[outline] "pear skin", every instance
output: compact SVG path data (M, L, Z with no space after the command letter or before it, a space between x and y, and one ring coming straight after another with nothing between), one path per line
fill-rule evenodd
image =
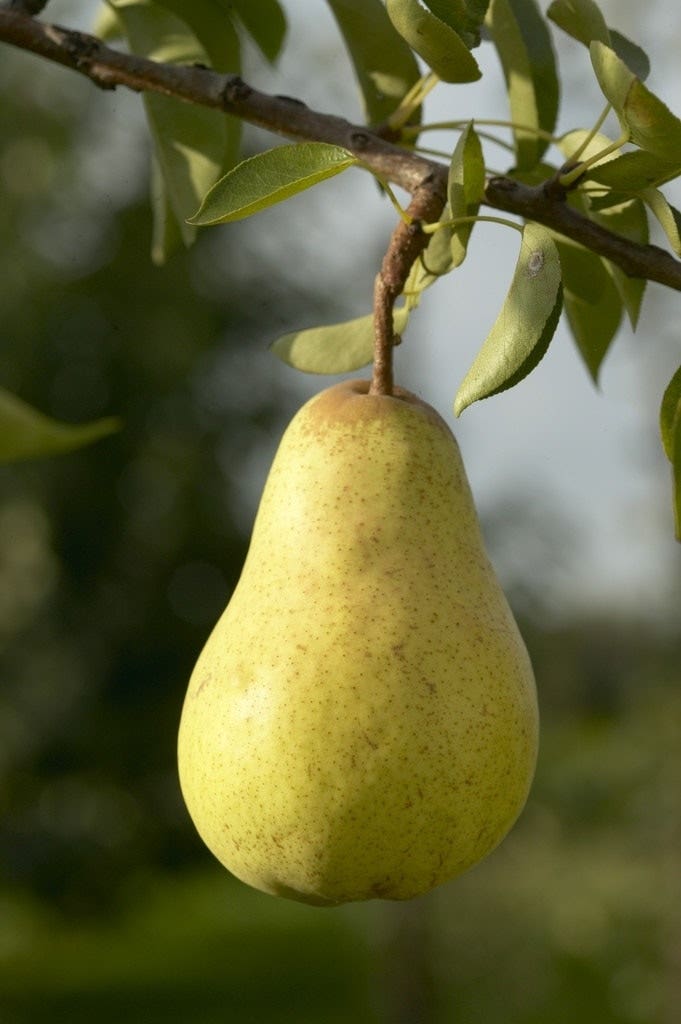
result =
M303 406L285 432L266 483L242 575L193 672L183 708L179 736L179 770L182 793L197 830L214 855L239 879L266 892L322 906L375 898L406 899L420 895L471 867L495 848L515 822L527 798L537 756L538 717L534 676L522 638L485 552L458 445L445 422L430 406L401 388L391 396L369 395L367 382L351 380L326 389Z

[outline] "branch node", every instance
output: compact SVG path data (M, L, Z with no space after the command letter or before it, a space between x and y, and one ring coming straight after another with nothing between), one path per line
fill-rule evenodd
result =
M229 78L224 88L223 93L224 100L230 104L236 104L246 100L253 94L253 89L238 76L234 75Z
M369 145L371 140L370 136L367 132L360 130L353 130L350 134L350 144L353 149L363 151L361 150L366 150Z

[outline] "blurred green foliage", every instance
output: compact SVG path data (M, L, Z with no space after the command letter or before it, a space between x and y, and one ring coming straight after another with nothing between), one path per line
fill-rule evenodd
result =
M520 824L495 854L468 875L407 906L374 904L321 911L266 897L232 880L200 845L181 802L175 774L175 738L182 698L193 660L236 580L247 543L252 482L260 479L290 407L262 350L298 302L317 301L277 279L249 258L241 236L204 237L194 251L156 269L148 259L150 227L134 121L122 161L98 165L98 147L122 129L104 117L106 101L61 70L35 75L26 57L0 65L3 98L0 166L5 200L0 229L4 266L0 279L1 383L52 416L74 421L117 413L126 423L121 434L72 455L4 468L0 480L0 1022L10 1024L68 1021L217 1024L221 1022L440 1022L450 1024L673 1024L681 999L681 633L641 622L546 623L537 596L542 560L526 567L533 591L515 582L542 696L543 739L536 785ZM492 524L503 549L504 521Z

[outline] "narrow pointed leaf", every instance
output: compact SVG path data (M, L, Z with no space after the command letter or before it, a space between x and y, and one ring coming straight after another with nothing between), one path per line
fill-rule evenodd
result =
M642 149L655 154L665 161L678 164L681 160L681 122L656 95L651 92L612 49L598 42L593 42L590 47L592 63L601 89L617 114L623 129L629 132L631 141Z
M591 0L553 0L547 10L547 17L551 20L565 32L588 47L593 40L597 40L609 46L611 42L611 36L604 17L597 4Z
M183 227L174 214L158 158L152 153L150 183L150 196L152 211L152 232L151 253L152 263L161 267L188 239L192 241L198 229L186 225Z
M673 250L677 256L681 256L681 212L669 203L665 197L659 190L651 188L641 192L641 197L658 221L666 235Z
M638 149L594 165L586 171L584 178L607 186L615 190L637 192L652 186L657 186L681 175L681 156L676 164L663 160L655 154Z
M664 392L660 410L660 431L663 447L668 459L673 462L676 441L675 434L675 423L681 411L681 365L673 376Z
M615 29L608 27L599 7L591 0L553 0L547 11L547 16L565 32L589 48L592 41L598 41L613 49L633 73L644 81L650 71L650 62L642 48Z
M120 429L120 421L114 418L106 418L80 425L64 424L46 416L8 391L0 388L0 462L9 462L64 453L92 443Z
M177 223L185 245L191 245L196 233L185 220L197 207L202 197L225 169L235 163L242 124L236 119L206 108L196 107L160 94L146 93L143 99L164 188L154 184L156 197L165 190L165 199L154 204L155 215L170 210ZM218 70L238 71L240 65L238 38L230 20L211 0L204 0L188 6L180 0L164 0L165 7L145 0L110 0L125 31L132 52L158 61L185 64L199 63L213 66ZM162 222L155 226L154 260L164 260L170 252L161 252L161 241L168 226ZM171 11L171 7L183 10L192 21L192 25Z
M470 48L476 44L475 37L467 31L468 13L465 0L423 0L423 4L441 21L457 33L467 47Z
M468 48L472 48L480 44L481 26L482 26L490 0L422 0L432 13L456 32L462 39Z
M452 247L453 229L446 224L431 235L428 245L421 256L412 266L403 292L406 302L406 308L411 311L419 305L422 293L442 276L450 271L453 267ZM450 209L447 203L441 216L443 222L451 219Z
M455 400L454 411L457 416L472 403L511 387L529 373L544 355L559 319L562 304L561 287L561 270L557 248L546 228L531 222L524 227L520 252L512 281L502 308L489 334L460 387Z
M485 181L485 165L480 141L470 121L461 134L451 160L448 181L448 200L451 219L476 215L483 197ZM453 227L451 243L452 251L452 266L459 266L465 258L468 242L475 223L472 222Z
M353 63L363 99L366 119L369 124L377 124L384 121L393 113L408 90L419 78L420 72L412 51L393 26L381 0L327 0L344 39L348 52Z
M615 53L619 56L626 65L642 82L650 75L650 61L648 56L642 48L617 30L610 27L610 44Z
M660 429L664 450L672 465L672 478L673 500L676 534L677 539L681 541L681 366L674 375L664 393L660 413Z
M273 63L280 54L286 33L287 25L285 16L280 3L276 0L219 0L223 8L234 8L239 18L267 60Z
M633 241L643 244L648 242L649 234L648 223L643 204L639 198L633 198L619 205L598 211L593 211L592 218L609 229ZM623 301L632 327L636 327L647 282L643 279L630 277L609 261L605 259L604 264Z
M304 372L319 374L341 374L362 368L372 362L374 345L373 315L369 314L340 324L307 329L282 336L272 344L271 351L285 363ZM406 329L409 312L405 306L394 310L393 323L395 333L399 335Z
M340 147L323 143L300 143L280 146L256 155L240 163L217 182L205 197L197 213L189 219L189 224L201 226L230 222L242 219L288 198L314 185L343 171L358 162L351 153Z
M115 12L108 4L103 1L92 25L91 33L107 43L121 38L124 34L123 28Z
M622 300L600 258L589 251L578 245L557 241L562 271L564 305L568 323L578 349L594 382L598 382L600 368L621 323L623 308Z
M419 0L386 0L386 8L391 21L397 31L415 52L419 54L428 65L443 81L451 83L463 83L478 80L481 76L481 71L466 45L456 32L422 5Z
M512 121L528 129L515 127L516 164L521 169L530 168L537 163L548 146L548 142L537 135L535 129L552 133L556 121L559 98L559 87L554 54L548 29L535 0L491 0L486 19L486 24L498 53L506 81Z

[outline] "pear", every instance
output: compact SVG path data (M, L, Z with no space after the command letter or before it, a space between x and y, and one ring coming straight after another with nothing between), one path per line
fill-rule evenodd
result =
M536 761L538 720L534 679L525 646L485 552L458 446L446 423L428 404L401 388L389 396L369 394L368 382L353 380L330 387L304 405L286 430L266 483L242 575L193 672L183 708L179 736L179 770L182 793L199 834L216 857L238 878L266 892L322 906L379 898L403 900L422 894L482 860L508 832L526 801Z

